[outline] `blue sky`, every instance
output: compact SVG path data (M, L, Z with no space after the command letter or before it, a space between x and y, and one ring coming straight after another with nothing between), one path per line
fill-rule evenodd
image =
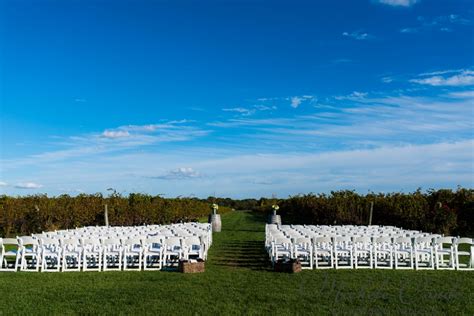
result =
M122 1L3 1L0 12L0 193L20 195L46 193L50 195L104 192L111 187L126 194L131 192L206 197L210 195L237 197L285 196L303 193L348 189L360 192L387 192L434 188L474 187L474 5L472 1L388 0L332 1Z

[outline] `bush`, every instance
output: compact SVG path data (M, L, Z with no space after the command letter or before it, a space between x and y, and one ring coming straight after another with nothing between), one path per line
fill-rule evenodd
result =
M449 235L465 235L470 236L474 235L474 190L470 189L459 188L455 191L449 190L430 190L426 192L419 190L412 193L401 193L379 194L370 193L366 195L360 195L352 191L344 191L332 192L328 195L322 194L313 194L294 196L289 198L276 201L280 206L279 212L282 216L285 223L304 224L324 224L328 225L341 224L368 225L369 220L371 203L373 203L373 215L372 224L383 225L391 225L405 228ZM269 203L264 203L261 207L261 211L270 213Z
M86 226L104 225L104 206L108 206L109 225L133 225L173 223L183 221L193 221L207 215L211 212L211 204L196 198L186 198L166 199L160 196L154 196L143 194L130 194L127 198L115 192L106 198L100 194L89 195L83 194L73 197L66 195L62 195L55 197L49 197L45 195L36 195L21 197L0 196L0 236L6 236L25 235L33 233ZM219 213L225 213L231 209L222 205L219 209Z

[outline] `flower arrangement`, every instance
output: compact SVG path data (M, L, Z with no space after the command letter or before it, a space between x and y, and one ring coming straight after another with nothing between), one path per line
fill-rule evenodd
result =
M218 208L218 204L214 203L213 202L212 207L215 215L217 212Z

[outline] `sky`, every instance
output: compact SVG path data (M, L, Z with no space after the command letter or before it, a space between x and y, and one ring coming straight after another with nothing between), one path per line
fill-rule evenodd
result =
M358 192L409 192L417 189L474 187L474 1L461 0L241 1L120 1L0 0L0 194L23 195L42 193L50 195L106 192L163 194L166 198L178 196L252 198L329 192L335 190L354 190Z

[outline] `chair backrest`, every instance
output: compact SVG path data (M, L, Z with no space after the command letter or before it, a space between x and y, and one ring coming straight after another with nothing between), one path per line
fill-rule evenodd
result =
M332 238L330 237L321 236L319 237L315 237L314 239L314 243L317 244L331 244L332 242Z
M180 237L170 237L166 239L165 240L164 242L167 247L181 247L182 243L181 240L183 239Z
M140 246L141 248L142 244L142 239L138 237L134 237L132 238L131 238L123 240L123 244L128 247L133 247Z
M85 250L94 251L99 251L102 247L101 241L99 239L93 238L95 239L85 238L84 240L83 238L81 243L83 247Z
M18 239L21 245L25 246L26 245L39 245L38 240L30 236L20 236L22 237L18 237Z
M372 241L370 237L362 236L363 237L359 236L358 237L354 237L353 240L354 243L359 243L370 244Z
M295 243L301 245L310 245L312 244L312 240L310 238L306 237L299 237L295 239Z
M60 241L57 239L43 237L43 238L40 239L40 243L42 247L47 247L54 246L58 247L60 245Z
M291 239L287 237L283 237L279 236L274 239L275 244L291 244Z
M201 241L199 237L194 236L192 237L188 237L184 239L184 244L187 246L201 245Z
M334 237L334 242L337 243L350 243L352 242L351 237L345 236L338 236Z
M454 242L454 237L450 236L446 236L444 237L440 237L435 239L435 243L439 245L447 244L451 244L451 246Z
M102 245L107 248L111 248L121 246L121 240L118 238L106 238L102 240Z
M474 240L471 238L459 238L456 240L456 244L465 244L474 245Z
M0 238L0 245L11 245L19 247L17 246L19 246L18 241L17 239L13 238Z
M431 237L417 237L419 238L415 238L415 245L425 244L429 244L431 245L433 241L433 238Z
M400 245L412 245L412 239L409 237L395 237L394 240L395 244Z

